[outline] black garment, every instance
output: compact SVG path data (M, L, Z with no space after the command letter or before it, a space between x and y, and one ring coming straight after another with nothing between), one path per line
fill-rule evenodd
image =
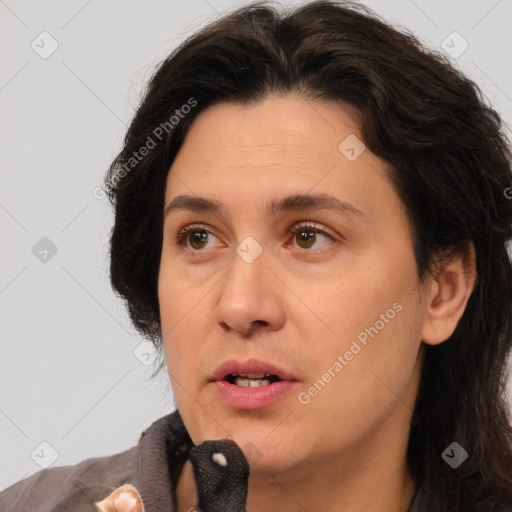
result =
M240 512L240 501L246 503L248 468L242 451L231 441L211 445L204 443L195 447L190 438L178 410L156 421L142 433L137 445L128 450L114 455L87 459L76 465L44 469L0 492L0 512L114 512L118 510L138 512L176 512L176 483L182 467L189 456L194 468L194 474L202 512L220 511L227 512ZM218 454L212 459L217 461L219 473L214 475L216 468L209 467L213 452ZM417 494L409 512L417 512Z

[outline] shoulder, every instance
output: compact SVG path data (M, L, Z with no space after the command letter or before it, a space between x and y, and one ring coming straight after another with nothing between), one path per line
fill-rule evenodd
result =
M75 465L52 467L38 472L0 492L0 512L93 512L114 510L112 500L118 499L131 501L130 493L134 494L137 500L146 499L150 505L154 501L161 503L170 503L172 499L170 492L170 469L176 470L174 461L180 458L192 442L177 410L155 421L140 435L138 444L127 450L110 456L89 458Z
M95 506L95 502L102 500L116 488L133 480L133 462L137 447L135 446L123 452L104 457L89 458L75 465L55 467L44 469L12 485L0 493L0 511L5 512L37 512L59 510L68 510L65 506L69 504L69 510L85 512L92 511L96 512L100 510Z

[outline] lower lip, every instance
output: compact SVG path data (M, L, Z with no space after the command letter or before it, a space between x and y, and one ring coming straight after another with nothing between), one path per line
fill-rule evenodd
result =
M265 386L253 387L247 387L237 386L226 381L213 381L214 384L221 398L226 404L239 409L260 409L269 406L292 390L295 386L299 384L298 381L280 381L269 384Z

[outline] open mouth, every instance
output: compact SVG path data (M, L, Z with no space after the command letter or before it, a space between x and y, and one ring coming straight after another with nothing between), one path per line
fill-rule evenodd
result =
M277 375L268 375L261 373L251 373L244 375L234 374L230 374L226 375L224 379L231 384L241 387L255 387L266 386L281 380Z
M219 399L230 407L242 410L255 410L269 407L288 394L300 385L299 381L292 373L281 368L275 364L253 358L246 361L229 360L221 364L213 373L210 381L213 385Z

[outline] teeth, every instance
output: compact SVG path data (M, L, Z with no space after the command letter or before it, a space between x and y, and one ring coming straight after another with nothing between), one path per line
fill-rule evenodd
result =
M234 384L241 387L256 387L265 386L271 384L271 381L267 379L255 378L257 379L239 377L237 376L234 381Z
M249 378L256 379L261 379L265 377L270 377L270 375L269 374L259 373L249 373L247 374L230 374L230 376L234 378L237 377Z

